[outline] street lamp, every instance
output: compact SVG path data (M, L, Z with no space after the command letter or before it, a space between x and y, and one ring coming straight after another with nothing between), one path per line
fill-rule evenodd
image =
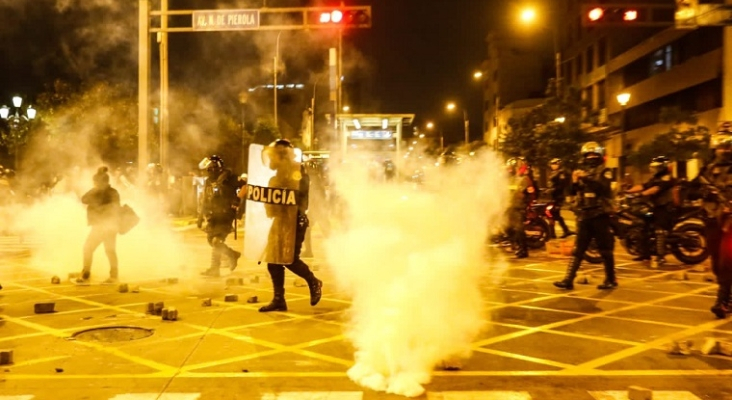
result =
M555 120L554 121L558 123L564 123L566 120L566 118L562 116L555 118Z
M483 77L483 72L481 71L475 71L473 75L474 79L479 80Z
M350 106L345 105L347 106L343 106L342 110L344 111L342 112L349 112L350 110Z
M466 148L469 144L469 122L467 110L463 109L463 116L464 128L465 142ZM454 111L457 107L455 103L451 102L447 104L446 108L448 112L450 112Z
M533 22L536 18L536 13L535 9L531 8L523 9L520 15L520 19L525 23L528 23Z
M12 101L13 107L4 106L0 107L0 118L9 122L10 130L19 128L20 124L24 122L29 122L35 118L38 111L30 105L27 107L25 111L21 108L24 100L19 96L13 96ZM18 169L18 151L19 143L13 143L13 150L15 154L15 168ZM17 138L13 140L17 140Z
M442 130L440 130L440 148L441 154L444 150L444 136ZM426 125L427 129L431 131L433 130L435 126L433 122L428 122Z
M561 92L560 86L561 76L561 53L559 47L558 33L556 24L552 24L551 28L543 27L548 30L551 30L553 42L553 48L555 56L555 92L557 97L559 97ZM536 18L536 14L535 10L531 8L522 10L520 18L524 24L533 24Z
M630 93L624 92L617 95L616 98L618 102L621 107L621 119L620 123L621 127L621 133L620 148L621 146L619 161L619 168L620 172L619 176L623 177L625 174L625 152L626 132L627 128L626 123L626 107L631 97Z
M428 122L426 125L427 129L433 129L434 127L434 123L432 122Z

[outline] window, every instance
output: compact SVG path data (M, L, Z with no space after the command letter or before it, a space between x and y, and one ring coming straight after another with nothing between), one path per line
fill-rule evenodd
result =
M592 46L588 47L588 48L586 52L585 69L585 73L588 73L592 72L594 65L593 61L594 57L594 50Z
M670 70L673 59L673 48L670 44L662 48L657 50L651 55L650 60L650 72L649 70L651 76L656 74Z
M597 83L598 103L598 109L602 109L606 107L606 101L605 97L606 93L606 84L605 80L603 80Z
M598 67L601 66L605 65L607 61L607 41L605 37L602 37L598 42Z
M493 119L493 127L497 127L498 126L497 121L498 123L498 118L494 116Z
M484 111L488 111L491 107L491 102L489 100L485 100L487 101L484 101Z

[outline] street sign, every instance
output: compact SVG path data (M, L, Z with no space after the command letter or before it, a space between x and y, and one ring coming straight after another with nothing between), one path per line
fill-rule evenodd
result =
M389 131L381 130L370 131L364 130L355 130L350 132L350 139L367 139L388 140L394 138L393 132Z
M193 11L192 15L193 31L229 31L258 29L260 25L260 19L259 10L243 9L241 10L207 10Z

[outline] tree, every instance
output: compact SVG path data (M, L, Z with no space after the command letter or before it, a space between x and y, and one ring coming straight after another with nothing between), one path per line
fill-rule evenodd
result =
M255 126L253 134L254 134L253 142L258 144L267 145L274 141L280 137L280 133L277 127L271 119L260 118L257 122Z
M42 126L44 136L34 141L34 146L42 146L31 157L37 155L41 163L48 164L40 159L47 158L47 152L53 152L53 160L58 166L83 165L101 160L113 164L119 164L135 159L137 150L137 100L134 86L104 82L95 82L76 87L66 82L58 80L51 85L37 99L38 113Z
M695 152L701 155L708 153L710 135L708 128L698 125L698 118L691 112L675 107L661 108L659 121L669 125L669 130L665 133L658 135L650 142L644 144L628 155L629 164L641 170L646 171L652 158L658 156L667 156L673 161L685 161L694 157Z
M581 93L577 90L571 88L563 98L550 97L542 104L532 109L525 114L517 118L511 118L508 122L508 132L503 136L500 150L508 157L525 157L531 164L544 168L552 158L561 158L569 168L576 166L581 145L590 140L591 136L581 129L583 104L581 100Z
M6 148L9 155L14 156L14 166L17 170L19 166L19 161L20 149L28 142L31 130L30 125L31 121L19 121L17 124L10 121L5 129L0 130L0 145Z

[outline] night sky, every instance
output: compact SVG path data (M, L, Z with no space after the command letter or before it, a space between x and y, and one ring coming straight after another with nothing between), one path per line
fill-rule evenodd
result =
M408 113L415 113L421 127L428 120L444 127L447 142L462 141L461 112L448 117L444 108L447 100L456 101L461 108L467 103L473 140L481 138L482 124L481 105L482 101L481 84L472 79L472 72L478 68L486 53L484 38L488 31L495 26L496 17L507 13L505 0L373 0L369 2L359 0L357 4L371 4L373 8L373 28L348 32L345 39L346 55L355 48L363 57L367 72L358 74L353 99L364 104L349 104L354 111ZM107 14L102 8L81 12L72 7L93 4L95 0L40 0L35 2L0 1L0 99L0 103L8 103L12 93L20 93L32 98L43 90L43 86L58 77L80 81L101 77L127 77L130 82L136 82L136 31L132 30L136 19L134 0L128 11L122 10ZM171 65L171 87L195 76L207 83L231 75L224 65L217 69L218 62L236 59L237 54L221 53L203 55L195 62L196 52L203 53L212 47L212 38L229 43L242 37L238 32L196 36L184 33L171 42L171 64L178 57L199 65L195 68L178 71ZM100 26L107 27L116 20L127 20L130 26L126 34L132 43L112 46L85 46L91 38L114 38L116 33L103 31L90 35L88 31ZM170 0L171 8L187 3L199 9L212 8L212 2L191 0ZM302 4L306 0L269 0L269 7ZM246 1L229 0L216 2L226 8L247 6ZM83 58L76 56L78 52L92 53L97 50L104 54L91 63L88 54ZM254 61L247 54L245 62L266 65L268 54L260 54L262 60ZM110 62L110 54L120 54L129 61ZM297 68L298 59L284 55L285 61ZM56 8L59 3L73 4L62 12ZM303 78L312 79L312 74L299 73ZM294 52L283 45L285 54Z

